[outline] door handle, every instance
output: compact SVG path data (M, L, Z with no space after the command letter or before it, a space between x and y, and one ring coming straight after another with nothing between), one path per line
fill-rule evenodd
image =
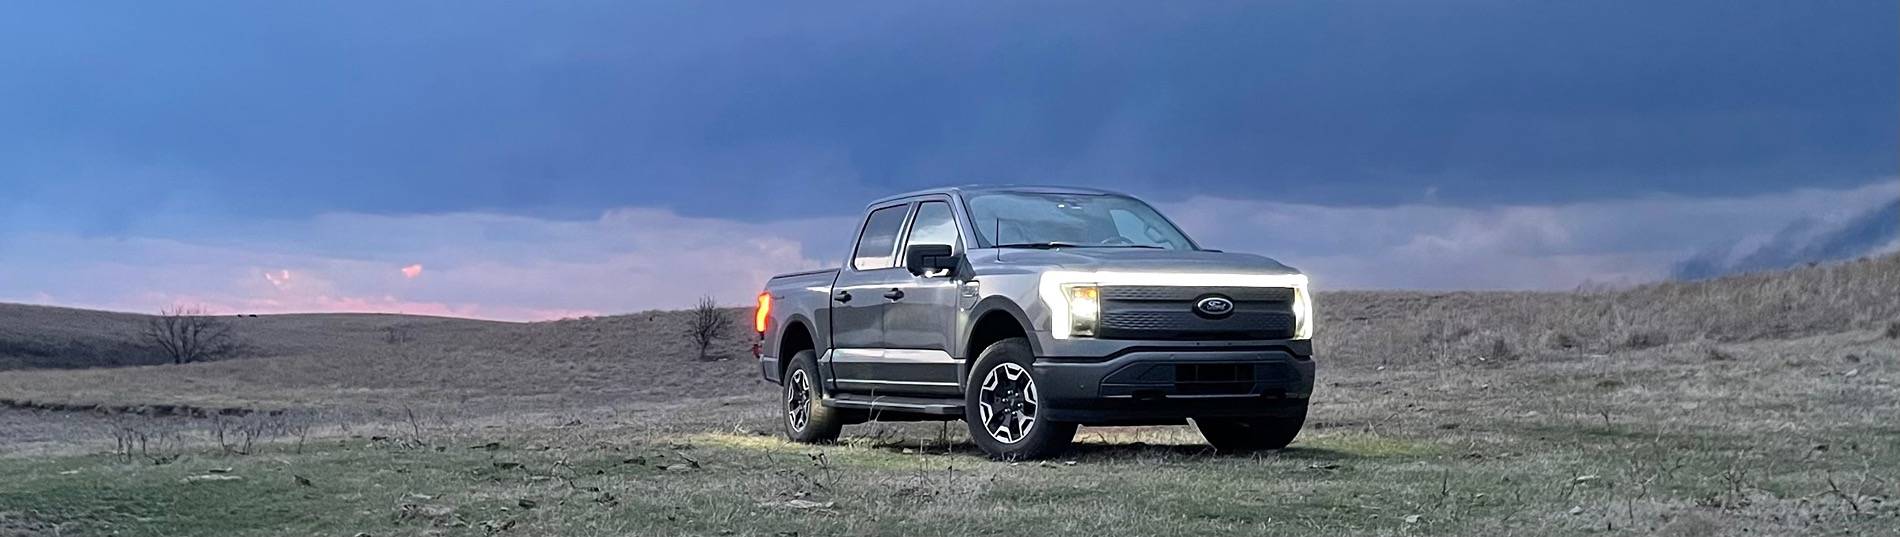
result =
M883 294L884 297L893 301L902 299L905 295L901 289L892 288L890 291Z
M834 295L834 300L841 303L848 303L852 299L852 295L847 291L837 291Z

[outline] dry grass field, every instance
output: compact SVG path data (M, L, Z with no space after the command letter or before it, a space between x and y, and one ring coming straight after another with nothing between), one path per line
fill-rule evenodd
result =
M0 385L0 506L0 536L107 535L1279 535L1900 535L1900 256L1788 272L1580 293L1337 292L1320 294L1320 381L1308 430L1288 450L1252 455L1215 454L1187 427L1085 428L1071 458L1037 463L988 462L964 441L961 424L856 425L839 446L803 446L781 440L773 412L774 388L756 380L744 327L736 325L709 362L695 360L682 311L521 324L380 315L295 315L232 319L250 352L238 358L199 364L73 369L63 367L136 363L138 315L0 305Z
M511 323L375 314L311 314L229 319L242 341L265 350L245 357L202 363L117 368L21 370L0 374L0 399L107 406L168 405L213 409L317 409L349 411L428 406L482 414L527 410L562 410L676 398L747 393L757 384L739 358L749 358L749 329L739 323L747 313L733 311L734 324L712 353L727 362L700 362L685 335L688 312L657 312L541 323ZM0 311L45 311L64 315L75 310L0 304Z

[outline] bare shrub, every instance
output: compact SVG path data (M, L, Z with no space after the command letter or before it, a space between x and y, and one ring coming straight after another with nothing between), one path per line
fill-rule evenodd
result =
M283 416L283 430L285 434L295 438L296 442L295 453L302 453L307 440L312 429L316 427L321 418L316 411L287 411Z
M1735 359L1735 355L1719 346L1711 344L1703 351L1707 360L1714 361L1731 361Z
M1502 337L1494 337L1490 343L1487 354L1493 359L1503 361L1509 361L1514 360L1520 357L1518 353L1508 341Z
M729 330L733 322L729 311L720 308L712 297L706 296L701 298L692 312L688 328L691 341L697 346L699 359L703 361L709 359L708 353L709 347Z
M1549 339L1552 348L1569 350L1581 346L1581 342L1574 336L1566 332L1558 332Z
M111 432L115 441L114 456L128 463L141 458L155 465L162 465L178 460L184 453L185 439L178 425L170 422L133 417L125 417L114 423Z
M1631 350L1638 350L1661 346L1669 343L1669 336L1665 333L1653 330L1639 330L1629 334L1623 342L1622 347Z
M1900 339L1900 321L1892 321L1887 326L1884 332L1885 337L1889 339Z
M399 345L413 342L415 338L410 327L405 325L393 325L384 328L384 342L390 345Z
M407 448L420 449L430 445L429 437L425 433L425 428L421 419L412 407L405 405L403 409L405 422L409 430L409 437L400 441L399 445Z
M282 436L289 433L289 424L283 415L260 412L254 412L240 416L214 415L210 428L213 436L224 453L236 455L248 455L255 453L258 442Z
M176 364L213 360L234 354L238 349L233 332L229 324L211 315L202 307L179 307L171 309L162 309L159 314L149 320L143 331L142 336L160 349Z

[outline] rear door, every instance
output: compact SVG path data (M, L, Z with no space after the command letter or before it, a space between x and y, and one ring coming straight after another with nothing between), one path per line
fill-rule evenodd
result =
M889 392L923 395L958 395L957 370L958 362L951 353L951 335L957 307L957 285L948 274L921 274L905 266L902 280L894 287L900 297L892 301L885 313L885 354L877 370L879 378L887 383ZM909 258L905 253L913 246L927 244L949 245L956 254L963 251L959 224L947 197L933 197L920 200L915 208L897 259L901 265Z
M897 259L898 246L912 203L904 201L873 207L866 218L851 257L841 270L832 290L831 301L832 351L828 360L829 378L837 389L845 391L866 391L875 386L874 366L884 358L884 312L892 301L884 296L909 276Z

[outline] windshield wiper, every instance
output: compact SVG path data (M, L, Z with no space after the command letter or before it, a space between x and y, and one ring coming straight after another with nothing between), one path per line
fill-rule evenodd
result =
M1001 244L993 247L998 248L1041 249L1072 248L1132 248L1155 249L1164 249L1163 247L1151 245L1131 244L1101 244L1089 245L1058 241L1046 241L1042 242L1030 242Z
M1013 243L995 245L994 248L1044 249L1067 248L1080 248L1085 246L1079 244L1057 241L1046 241L1044 242L1035 242Z

